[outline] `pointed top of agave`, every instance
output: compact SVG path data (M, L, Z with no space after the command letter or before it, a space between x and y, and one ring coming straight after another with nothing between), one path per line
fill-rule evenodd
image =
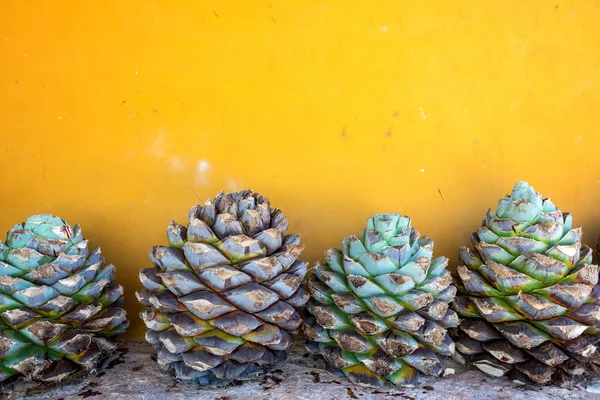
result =
M533 222L540 218L540 214L554 212L558 211L555 205L548 199L543 199L541 194L535 191L527 182L519 181L514 186L511 194L506 196L499 201L496 213L497 217L502 218L507 218L517 222Z
M352 234L343 240L341 249L330 249L325 254L326 263L317 265L309 283L312 299L305 324L309 351L322 354L330 365L341 370L355 384L380 387L385 381L403 385L415 385L419 371L427 375L438 376L444 367L435 354L453 355L456 347L445 329L457 327L459 321L455 311L449 308L448 303L452 302L456 293L456 287L452 285L452 276L447 269L448 261L445 257L433 258L433 241L417 232L408 217L393 213L384 213L370 217L361 237Z
M396 213L384 213L382 214L377 214L369 218L367 222L367 229L379 232L382 236L387 237L387 236L392 237L403 229L409 227L411 222L410 218Z
M49 214L39 214L31 216L24 222L15 225L12 229L7 232L6 240L6 244L9 248L18 249L25 247L36 251L44 255L55 257L59 252L65 252L69 254L78 252L75 245L83 242L82 233L79 224L73 228L64 220L56 216Z
M268 199L259 193L252 190L244 190L242 191L229 193L221 192L213 199L208 199L202 204L197 204L192 207L187 218L195 217L209 224L215 224L215 219L217 214L221 214L228 213L240 219L246 210L256 211L263 214L274 211Z
M431 259L433 248L433 241L426 237L421 237L418 231L412 225L409 217L394 213L372 215L367 221L367 225L361 235L351 235L342 240L341 254L352 259L365 261L366 253L376 253L387 258L396 266L401 266L410 261L415 253L419 250L419 256L424 255ZM331 262L331 253L335 249L330 249L326 254L326 258Z
M59 217L49 214L40 214L31 216L23 223L15 225L15 228L30 231L41 237L58 240L70 240L74 235L73 229L71 227L68 223Z

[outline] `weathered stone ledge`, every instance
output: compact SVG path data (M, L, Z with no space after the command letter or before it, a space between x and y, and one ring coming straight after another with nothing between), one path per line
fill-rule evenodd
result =
M281 400L296 399L317 400L432 399L470 399L477 400L500 399L512 400L565 399L573 400L584 399L600 399L600 380L590 378L570 390L553 387L520 386L503 379L492 379L478 371L455 365L456 373L444 378L423 378L416 388L396 388L389 386L379 389L357 387L345 380L326 372L324 362L308 354L301 344L296 345L287 361L275 367L271 374L259 381L247 383L243 385L217 389L205 389L193 384L178 383L175 379L162 373L151 359L153 349L143 342L123 342L120 355L108 363L107 368L83 380L53 388L39 386L32 388L28 385L19 385L12 398L26 398L30 400L55 399L112 399L138 399L153 400L182 399L249 400L258 399Z

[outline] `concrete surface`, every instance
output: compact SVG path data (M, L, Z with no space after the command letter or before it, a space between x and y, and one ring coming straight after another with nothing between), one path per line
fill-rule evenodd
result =
M500 399L512 400L533 399L600 399L600 380L590 378L580 383L572 390L550 387L519 386L504 379L491 379L479 371L466 369L455 364L456 374L443 378L422 378L420 385L412 388L394 388L390 386L378 389L356 387L344 379L333 375L326 371L324 362L308 354L301 344L297 344L286 362L276 366L272 372L261 380L238 386L216 389L201 388L196 385L179 383L173 378L162 373L151 359L152 349L149 345L139 342L122 342L120 351L114 359L108 362L104 370L78 382L67 384L54 388L31 387L27 385L20 385L11 397L30 400L105 399L140 399L153 400L180 399L249 400L258 399L281 400L301 399L312 400L351 400L472 399L477 400Z

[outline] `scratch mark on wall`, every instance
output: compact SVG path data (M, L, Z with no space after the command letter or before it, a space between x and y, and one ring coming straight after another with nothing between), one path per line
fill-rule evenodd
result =
M438 188L438 192L441 198L445 205L446 204L447 204L440 188Z
M40 159L42 167L42 175L44 181L46 178L46 167L44 158L43 155Z
M193 187L190 187L190 191L191 190L198 200L198 201L202 202L202 200L195 190L194 189Z
M426 120L427 117L426 116L424 111L422 107L420 107L419 110L420 117L422 120Z

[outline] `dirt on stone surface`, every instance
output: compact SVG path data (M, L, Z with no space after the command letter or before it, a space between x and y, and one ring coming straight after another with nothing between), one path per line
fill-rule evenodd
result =
M31 400L70 399L74 400L87 399L91 400L102 399L188 400L192 399L249 400L267 399L272 400L392 400L396 399L459 400L493 400L600 399L600 379L588 378L570 390L556 387L517 385L503 378L496 379L489 377L478 371L452 363L451 367L456 370L456 374L441 378L422 377L420 383L414 387L395 387L388 385L381 388L364 388L353 385L346 379L332 374L326 370L325 363L317 357L305 357L306 352L301 343L297 343L286 362L278 364L263 379L225 388L202 388L195 384L178 382L172 377L161 372L151 357L154 351L148 344L140 342L121 342L121 352L110 367L81 380L56 387L35 386L28 393L23 386L9 397Z

